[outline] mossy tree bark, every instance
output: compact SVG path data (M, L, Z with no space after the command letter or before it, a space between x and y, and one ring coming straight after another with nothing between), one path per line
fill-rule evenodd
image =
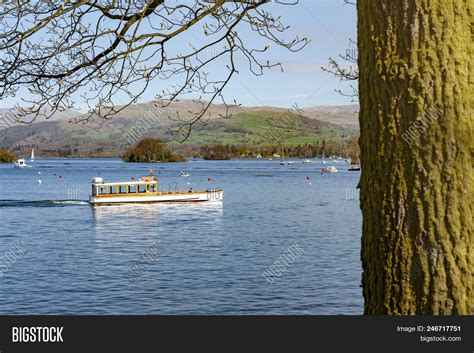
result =
M473 141L472 137L474 89L473 74L474 0L357 0L358 22L360 118L361 132L360 142L362 174L360 183L363 220L362 256L363 270L362 280L366 314L474 314L473 184L472 161Z

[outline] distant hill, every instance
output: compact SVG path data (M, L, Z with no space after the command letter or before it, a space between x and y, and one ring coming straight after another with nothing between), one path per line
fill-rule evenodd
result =
M54 121L58 120L69 119L77 116L80 114L78 111L70 110L65 111L56 113L52 116L47 119L43 116L38 116L35 122L46 121ZM15 108L0 108L0 120L6 115L11 114L16 115ZM21 120L24 122L30 122L33 117L27 115ZM5 128L5 124L0 123L0 130L3 130ZM8 120L13 121L11 120L16 118L10 116ZM20 126L24 124L19 123Z
M171 136L168 129L178 127L180 123L170 119L178 117L187 122L192 116L191 112L199 111L201 106L191 101L180 101L158 112L151 103L139 104L128 107L110 120L93 117L86 123L71 123L85 117L69 112L50 121L39 121L28 125L14 126L7 129L0 136L0 147L12 149L19 156L29 154L29 150L34 147L38 156L87 156L98 157L121 156L129 146L131 127L141 122L143 127L144 116L149 116L145 121L144 134L139 133L139 137L159 137L168 140ZM340 141L346 139L358 130L358 121L355 112L358 106L335 106L313 107L297 112L275 107L237 107L232 110L233 116L227 119L222 117L225 113L225 107L221 105L212 105L207 115L199 122L193 125L193 130L188 140L181 144L174 142L174 149L185 150L197 146L219 143L228 144L243 144L259 146L278 144L294 145L327 141ZM155 113L152 117L149 112Z
M346 105L342 106L320 106L305 108L303 110L305 114L309 117L323 121L332 123L354 131L358 131L359 129L358 113L359 107L358 105Z

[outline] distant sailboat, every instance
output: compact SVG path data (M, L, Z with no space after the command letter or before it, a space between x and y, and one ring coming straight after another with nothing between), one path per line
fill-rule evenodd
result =
M35 154L34 153L35 151L33 147L31 154L30 162L31 161L32 163L35 159Z
M281 149L281 158L282 158L280 162L280 165L285 165L289 164L284 160L284 155L283 146Z

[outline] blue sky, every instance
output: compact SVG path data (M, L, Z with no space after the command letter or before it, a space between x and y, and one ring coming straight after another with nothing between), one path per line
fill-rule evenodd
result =
M311 40L307 47L298 53L292 53L285 50L275 50L273 60L282 62L284 69L283 73L278 70L273 70L260 77L255 77L242 72L239 76L227 90L227 94L234 94L239 98L239 102L247 106L262 105L289 107L296 102L300 106L352 104L350 98L342 96L333 90L340 89L351 93L348 82L341 82L329 74L321 70L321 66L326 66L330 57L336 58L340 54L344 54L350 46L349 39L356 40L356 8L352 5L343 5L343 0L301 0L297 6L284 6L272 5L283 9L283 22L291 27L289 32Z
M319 105L334 105L351 104L351 98L342 96L333 90L339 89L350 93L349 83L344 82L321 70L321 66L326 66L330 57L337 57L351 47L349 40L356 40L356 8L352 5L344 5L342 0L300 0L298 5L292 6L287 6L271 3L265 5L268 11L282 16L282 22L290 27L284 38L290 39L297 35L301 38L306 37L312 41L302 51L294 53L274 45L266 54L265 59L283 64L284 72L279 69L266 70L264 75L256 77L249 72L248 65L242 60L237 60L239 73L225 89L224 94L227 101L236 99L238 103L247 106L267 106L290 107L296 102L300 107ZM162 90L170 82L158 82L141 97L142 102L151 101L156 93ZM250 48L253 44L257 48L261 48L263 41L254 33L245 33L241 33ZM0 108L10 107L18 103L18 98L10 98L0 102ZM226 68L213 66L214 74L225 73ZM182 38L176 45L180 45L187 40ZM292 0L281 0L287 2Z
M306 37L311 41L301 52L293 53L286 49L273 45L264 58L274 62L279 62L283 63L284 73L278 68L271 70L266 70L264 75L257 77L249 72L247 63L243 60L237 60L239 73L225 89L224 96L228 102L234 99L239 103L245 106L275 106L289 108L295 103L302 107L318 105L333 105L354 104L350 98L341 95L333 90L338 89L348 93L352 92L348 82L343 82L328 73L321 70L321 66L327 66L329 57L337 58L340 54L344 55L347 49L355 47L349 40L356 40L356 6L344 4L343 0L300 0L297 5L291 6L270 3L265 5L267 10L276 15L281 15L283 24L291 28L283 35L287 39L293 39L296 34L301 38ZM241 35L249 47L262 48L269 40L261 38L252 32L243 32ZM153 99L152 91L143 97L144 101L149 101ZM214 73L225 70L222 66L213 68ZM188 38L192 41L198 40L196 36L192 35ZM290 4L293 0L281 0Z

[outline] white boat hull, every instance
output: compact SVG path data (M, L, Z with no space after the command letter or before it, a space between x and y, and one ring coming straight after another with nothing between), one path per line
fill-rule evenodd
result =
M223 190L217 189L219 190L213 190L198 192L200 191L190 192L184 192L176 193L172 192L168 193L161 193L157 195L131 196L91 196L89 200L91 204L109 204L132 203L145 203L168 202L223 202Z
M18 159L18 160L14 162L14 167L17 168L26 168L27 166L27 165L24 159Z
M339 171L333 166L329 166L331 167L323 168L321 171L321 173L336 173Z

